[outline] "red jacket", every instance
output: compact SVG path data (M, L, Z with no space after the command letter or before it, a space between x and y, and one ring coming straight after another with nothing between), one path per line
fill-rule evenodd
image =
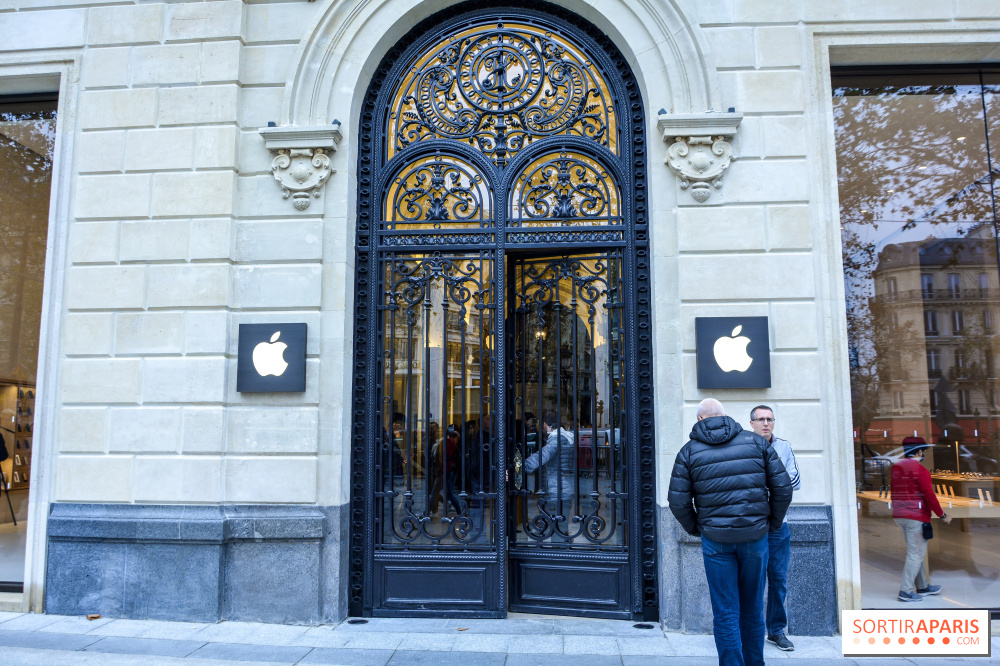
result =
M892 466L890 474L891 480L892 518L905 518L930 523L932 511L940 517L945 515L933 490L930 473L920 462L911 458L903 458Z

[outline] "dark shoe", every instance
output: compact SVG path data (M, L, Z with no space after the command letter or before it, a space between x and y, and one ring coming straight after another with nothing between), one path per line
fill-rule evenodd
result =
M916 593L923 595L935 595L940 593L941 589L941 585L929 585L928 587L916 590Z
M919 594L900 591L897 598L900 601L909 602L920 601L923 599Z
M774 636L767 636L767 642L768 642L776 646L783 651L794 651L794 646L788 638L783 634L779 634Z

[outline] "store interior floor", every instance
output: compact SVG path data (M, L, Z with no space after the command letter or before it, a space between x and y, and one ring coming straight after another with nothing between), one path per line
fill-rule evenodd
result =
M897 599L906 549L901 529L894 523L888 510L873 507L868 514L859 514L862 598L863 607L867 609L916 608L997 608L1000 604L1000 520L986 518L968 520L968 532L962 531L961 521L956 520L947 525L937 519L933 519L934 537L928 544L928 563L931 584L943 586L940 595L926 596L919 602L901 602Z
M19 582L23 580L25 561L26 535L28 500L28 489L11 491L10 496L11 505L7 504L7 493L3 492L0 498L0 582ZM18 521L15 527L11 514L11 506Z

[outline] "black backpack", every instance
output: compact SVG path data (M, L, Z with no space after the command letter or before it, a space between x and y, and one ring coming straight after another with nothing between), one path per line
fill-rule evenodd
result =
M5 461L9 458L9 453L4 440L2 434L0 434L0 462Z

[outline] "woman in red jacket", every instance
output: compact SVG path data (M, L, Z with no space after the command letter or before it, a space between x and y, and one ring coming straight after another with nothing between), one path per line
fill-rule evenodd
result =
M940 593L941 585L930 585L924 564L927 548L927 540L924 536L924 524L930 524L932 511L949 524L952 519L944 513L934 492L930 473L921 463L924 457L925 441L918 437L908 437L903 440L904 457L891 467L891 490L892 514L895 522L903 531L907 552L903 570L901 588L897 598L901 601L921 601L923 595L931 595Z

